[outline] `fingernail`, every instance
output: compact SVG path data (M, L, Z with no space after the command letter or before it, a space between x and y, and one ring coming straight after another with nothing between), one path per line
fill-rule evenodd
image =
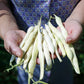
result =
M67 38L67 43L71 42L72 40L70 37L68 40Z
M20 57L22 55L20 54L22 53L18 52L15 54Z

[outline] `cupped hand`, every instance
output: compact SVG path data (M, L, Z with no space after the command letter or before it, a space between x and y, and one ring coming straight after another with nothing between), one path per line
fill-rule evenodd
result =
M4 40L4 46L5 48L9 53L19 57L22 57L23 56L23 52L22 51L19 47L20 44L26 33L24 31L20 30L12 30L8 31L5 35Z
M66 39L66 42L69 44L76 42L80 37L80 36L82 32L82 27L80 23L78 21L74 20L66 20L63 24L64 27L67 31L68 35ZM62 53L60 49L58 49L60 55L62 55ZM56 28L60 31L62 30L58 27Z
M66 23L65 21L64 26L68 33L68 35L66 39L66 42L70 44L70 43L74 43L75 42L79 39L82 32L82 27L80 23L78 21L74 20L66 20Z

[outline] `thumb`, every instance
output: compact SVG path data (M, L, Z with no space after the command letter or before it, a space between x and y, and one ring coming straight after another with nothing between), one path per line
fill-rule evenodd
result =
M10 47L11 53L16 56L18 57L22 57L23 55L23 51L16 45L14 45Z
M74 30L73 32L69 33L68 37L66 39L67 44L68 43L72 43L76 42L79 38L81 34L82 30L83 29L80 29L76 31Z
M75 35L72 34L70 35L66 38L66 41L68 44L76 42L76 41L78 37Z
M19 48L18 44L12 41L13 42L9 42L9 45L5 47L6 49L9 53L14 55L18 57L22 57L23 55L23 51Z

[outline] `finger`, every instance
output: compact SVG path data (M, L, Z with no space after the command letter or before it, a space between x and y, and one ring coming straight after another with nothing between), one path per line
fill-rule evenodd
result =
M57 29L61 32L61 29L58 25ZM65 27L65 23L63 23L64 28Z
M37 65L38 64L40 64L40 61L38 57L36 60Z
M13 41L12 42L8 41L7 42L6 44L5 42L5 48L9 53L19 57L22 57L23 55L23 53L21 49L19 48L18 43L17 43Z
M62 56L62 53L60 48L58 48L59 55Z
M19 46L21 42L24 38L26 34L27 33L21 30L18 31L16 31L16 35L15 39L18 44ZM16 38L17 38L17 39L16 40Z
M21 30L18 31L19 34L22 38L22 40L25 36L26 34L27 33Z
M37 65L38 64L40 64L40 61L38 57L36 60ZM44 61L44 65L46 63L45 59Z
M73 23L72 25L76 24L75 25L75 27L73 26L71 26L71 28L66 27L68 28L68 37L66 39L67 44L68 43L72 43L76 42L79 38L82 32L82 26L78 23Z
M13 44L14 45L9 47L9 52L10 52L14 55L18 57L22 57L23 56L23 52L17 45Z
M66 40L67 43L69 44L74 42L74 38L73 38L70 36L68 36Z
M50 54L51 59L55 59L57 57L55 53L53 56L52 58L52 54Z
M79 33L77 32L73 32L73 33L69 35L66 39L66 42L70 44L71 43L73 43L77 41L79 37Z
M59 26L57 27L58 31L62 32L61 31L61 30Z

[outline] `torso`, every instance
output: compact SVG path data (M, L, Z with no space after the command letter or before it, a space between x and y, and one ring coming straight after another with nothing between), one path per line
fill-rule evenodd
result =
M29 26L36 24L37 24L38 21L41 16L43 17L42 24L46 23L47 21L48 19L49 21L49 16L55 14L61 17L63 21L65 21L71 13L74 8L79 1L80 0L11 0L14 5L15 9L14 7L14 11L13 9L15 15L16 15L16 18L19 22L19 17L17 17L20 16L20 21L22 18L23 21L21 22L25 22L26 25ZM18 13L18 16L16 14Z

